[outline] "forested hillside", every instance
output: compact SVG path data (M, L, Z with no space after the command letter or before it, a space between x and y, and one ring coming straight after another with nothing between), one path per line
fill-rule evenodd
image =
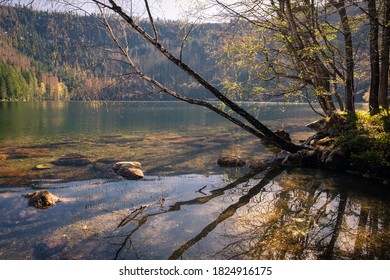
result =
M124 63L118 63L119 58L112 41L100 23L101 17L97 15L82 16L76 13L67 12L39 11L24 7L0 6L0 100L94 100L98 99L123 100L146 100L169 99L169 96L157 94L147 85ZM184 62L231 95L233 99L266 101L273 100L285 100L289 95L282 95L283 91L293 93L294 101L298 100L296 92L300 90L284 80L267 78L260 79L269 72L263 69L264 63L259 62L262 56L261 51L249 48L247 39L243 39L251 29L246 23L237 23L221 37L217 36L228 29L222 24L201 24L190 26L180 22L157 20L156 24L160 41ZM127 35L121 39L128 41L131 57L141 67L143 72L171 88L190 97L203 98L210 98L202 88L133 32L129 29L119 32ZM367 58L356 62L356 67L362 74L355 78L356 90L355 100L360 102L369 85ZM367 42L357 40L368 32L363 25L356 24L355 33L360 34L359 38L354 38L354 45L359 45L359 53L368 53ZM109 19L117 32L122 26L114 19ZM148 31L151 25L141 21L141 26ZM252 46L260 45L253 36ZM271 36L266 41L271 44Z
M153 90L146 87L143 82L134 76L124 64L117 63L111 40L99 24L99 19L98 15L82 16L77 14L42 11L35 11L29 8L2 6L0 10L0 100L43 100L80 99L104 99L131 100L164 98L160 95L148 94ZM191 40L183 41L189 31L189 27L177 22L162 21L157 24L159 33L165 44L175 52L180 53L183 60L197 70L202 72L207 78L212 79L214 61L206 52L208 30L216 29L220 26L216 24L199 25L191 29ZM126 37L133 56L136 61L142 61L142 67L145 72L176 90L198 97L203 94L199 89L197 84L192 81L131 32L127 31ZM121 27L114 22L113 26Z

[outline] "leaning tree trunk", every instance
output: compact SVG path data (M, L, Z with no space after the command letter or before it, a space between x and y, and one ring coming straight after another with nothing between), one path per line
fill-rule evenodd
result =
M169 60L198 82L212 94L234 112L244 119L270 143L283 150L294 153L305 148L303 147L287 141L280 137L263 124L239 105L227 97L215 87L181 60L176 57L165 48L162 45L158 38L156 30L152 20L151 23L153 28L154 36L152 36L148 33L139 25L135 22L131 15L127 14L116 2L117 1L110 0L109 5L100 1L92 0L101 7L107 8L114 12L124 20L138 33L151 44ZM131 63L129 63L143 79L153 83L161 88L161 84L145 75ZM173 92L164 87L161 89L168 93L173 93ZM128 55L123 48L122 50L123 55ZM185 101L190 99L187 98L178 98ZM180 95L174 94L170 94L175 97ZM148 9L149 17L152 17L149 11ZM115 44L119 45L119 41ZM131 60L127 57L129 62Z

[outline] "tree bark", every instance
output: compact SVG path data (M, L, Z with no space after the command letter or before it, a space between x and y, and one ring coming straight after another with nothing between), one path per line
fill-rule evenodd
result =
M347 112L355 112L354 103L354 66L353 45L352 34L350 26L348 17L345 6L345 0L341 0L337 2L332 0L331 3L338 11L341 20L342 30L343 28L344 42L345 57L346 71L345 94L345 108Z
M368 13L370 24L370 36L369 40L370 44L370 57L371 79L370 87L369 104L369 108L372 115L379 113L379 104L378 100L379 84L380 71L379 64L379 47L378 43L379 35L379 28L377 12L375 0L368 0Z
M380 81L378 99L379 97L379 105L386 109L390 108L389 107L388 100L388 87L389 71L389 67L390 37L390 0L385 0L384 5L385 3L384 11L385 15L384 16L383 32L382 39L381 65Z

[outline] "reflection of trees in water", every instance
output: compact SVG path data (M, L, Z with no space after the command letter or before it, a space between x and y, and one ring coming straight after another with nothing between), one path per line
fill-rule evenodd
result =
M322 181L314 181L309 177L293 178L289 175L277 180L278 184L267 186L247 205L246 209L232 219L229 225L224 227L226 232L223 236L224 247L214 256L215 258L252 259L333 259L353 258L360 259L390 259L390 253L387 249L390 243L389 218L389 205L378 200L343 192L336 192L333 187L334 183L332 180Z
M125 235L124 239L119 243L112 245L119 245L119 246L116 252L115 259L123 257L132 245L132 236L151 218L166 213L180 211L182 206L189 205L202 205L217 197L224 195L228 191L240 185L248 185L250 179L254 177L258 172L251 172L239 178L222 188L211 191L211 195L196 198L191 200L177 202L168 209L169 210L162 211L163 205L160 205L159 211L155 212L148 212L144 214L142 213L147 209L154 204L143 206L133 211L119 223L118 228L134 221L135 225L131 232ZM273 178L282 171L279 169L272 169L261 181L263 185L267 184L270 180L269 175ZM208 233L207 228L201 232L201 236L203 233L206 237ZM223 220L231 216L222 214ZM194 240L188 241L194 243L192 245L201 239L200 237L199 239L194 242ZM181 249L191 246L187 245L183 245ZM218 225L218 221L214 224ZM204 188L202 187L198 192ZM231 212L229 210L224 212ZM156 203L160 204L160 201Z
M388 248L390 235L390 207L387 200L348 191L336 185L335 180L331 179L317 178L295 172L288 174L276 169L271 169L251 187L235 202L222 211L219 215L177 248L172 249L171 259L186 258L247 259L341 259L345 258L368 259L390 259ZM132 245L131 236L142 227L151 218L169 212L180 211L184 205L197 205L201 207L213 200L228 194L226 191L246 184L253 174L249 174L222 188L213 191L210 195L176 203L167 210L153 213L140 209L139 213L131 213L125 223L135 222L134 229L122 241L117 252L116 258L126 257L122 254ZM202 252L196 250L201 247Z
M366 199L358 201L349 201L345 219L351 222L345 226L344 235L346 240L354 238L355 242L351 246L344 249L347 255L351 257L355 256L359 258L370 259L378 258L379 259L390 259L390 253L388 249L390 247L389 206L385 201L371 201Z

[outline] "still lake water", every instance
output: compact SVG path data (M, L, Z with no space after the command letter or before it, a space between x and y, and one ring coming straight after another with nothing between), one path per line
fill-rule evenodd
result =
M335 172L308 169L272 170L256 174L248 168L221 168L215 163L219 155L235 153L251 164L274 154L257 140L212 112L187 104L171 102L40 102L20 103L0 103L0 235L0 259L390 259L390 193L382 183ZM305 104L245 104L266 124L275 129L285 129L296 142L312 134L303 125L318 118ZM113 173L110 168L114 162L123 160L140 161L146 177L138 181L127 181ZM44 210L30 207L22 194L46 188L64 201ZM84 166L55 166L41 170L35 167L40 164L48 164L69 153L78 153L89 159L90 163Z

